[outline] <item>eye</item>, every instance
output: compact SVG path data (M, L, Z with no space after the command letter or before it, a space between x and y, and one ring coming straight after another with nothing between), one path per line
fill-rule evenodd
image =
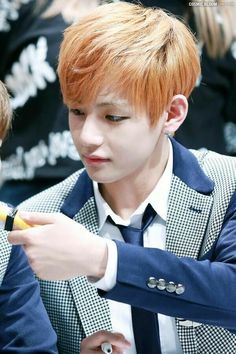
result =
M80 116L84 116L85 114L82 110L78 109L70 109L70 113L74 114L72 115Z
M111 115L106 115L105 118L110 121L113 122L119 122L125 120L130 118L125 116Z

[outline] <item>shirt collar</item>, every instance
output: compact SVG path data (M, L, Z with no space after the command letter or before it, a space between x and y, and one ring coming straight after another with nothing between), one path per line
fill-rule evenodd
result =
M108 216L110 216L116 224L126 225L130 225L137 227L137 221L141 222L140 221L144 211L148 204L150 204L159 216L166 222L167 215L168 199L171 183L173 167L173 150L171 142L169 140L169 155L166 167L162 175L153 190L146 199L146 200L142 202L128 220L123 220L119 215L115 214L107 203L103 198L99 190L97 182L93 181L94 195L98 211L98 215L99 231L105 223Z

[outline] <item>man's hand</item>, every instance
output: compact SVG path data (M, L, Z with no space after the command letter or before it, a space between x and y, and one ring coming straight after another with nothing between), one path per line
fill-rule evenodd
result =
M101 347L102 343L107 342L111 344L112 346L112 354L123 354L125 349L129 348L130 344L121 333L113 333L106 331L102 330L97 332L86 338L81 342L81 347L80 354L94 354L98 353L102 354L104 353L101 349Z
M9 232L8 238L9 242L14 245L23 245L30 264L34 272L41 278L47 280L66 280L77 276L84 275L99 279L104 275L107 262L107 248L106 241L102 238L89 232L85 227L62 214L58 213L37 213L19 212L19 216L27 223L31 225L38 225L28 229Z

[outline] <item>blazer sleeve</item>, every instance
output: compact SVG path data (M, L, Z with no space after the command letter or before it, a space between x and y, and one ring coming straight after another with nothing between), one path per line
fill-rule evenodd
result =
M40 296L39 286L30 268L22 247L16 246L12 248L7 270L4 279L0 288L0 353L11 353L15 352L24 354L30 350L30 353L49 353L54 354L58 353L56 346L56 335L52 327Z
M211 325L223 327L233 332L236 332L236 222L236 194L234 194L225 216L224 222L218 239L210 251L198 260L187 257L178 257L170 252L157 249L147 248L140 247L116 241L118 253L117 280L116 285L109 291L105 293L101 292L102 296L109 299L122 302L154 312L162 313L168 316L176 317ZM157 279L164 279L165 283L174 282L174 284L182 284L186 290L179 295L175 292L170 293L166 289L150 288L147 286L149 277L153 277Z

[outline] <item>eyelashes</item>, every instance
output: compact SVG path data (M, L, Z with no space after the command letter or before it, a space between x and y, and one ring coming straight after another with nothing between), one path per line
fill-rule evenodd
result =
M105 118L110 121L113 122L119 122L125 120L130 118L126 116L110 115L106 115Z
M105 116L104 114L104 118L109 121L114 123L123 121L128 119L131 117L126 116L114 115L110 114L106 114ZM75 109L71 109L68 111L74 115L80 117L78 116L84 117L86 116L85 112L80 109L76 108Z
M84 117L85 114L82 110L78 109L70 109L69 111L73 114L77 116L79 116L83 115Z

